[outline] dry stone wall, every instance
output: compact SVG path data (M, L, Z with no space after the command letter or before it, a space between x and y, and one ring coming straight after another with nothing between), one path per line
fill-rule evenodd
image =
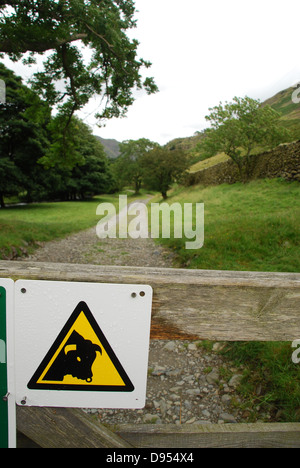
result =
M300 181L300 140L295 142L281 145L270 151L251 156L250 180L265 178L282 178L291 181ZM194 185L198 184L207 185L216 185L224 183L232 184L240 180L240 176L237 166L231 159L198 172L188 174L186 185Z

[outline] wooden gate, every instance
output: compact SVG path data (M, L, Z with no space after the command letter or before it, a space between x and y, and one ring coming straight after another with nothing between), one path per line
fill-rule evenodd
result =
M176 331L206 340L219 341L292 341L300 338L300 273L271 273L147 268L65 264L0 261L0 278L41 280L136 284L150 284L154 291L152 322L153 326L171 327ZM35 408L19 407L17 413L17 422L19 431L44 448L186 448L231 447L300 447L300 423L211 424L199 425L125 425L111 430L97 422L89 415L78 409L56 408Z

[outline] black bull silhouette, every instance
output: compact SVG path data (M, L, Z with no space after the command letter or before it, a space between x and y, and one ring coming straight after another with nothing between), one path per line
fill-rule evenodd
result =
M45 380L54 381L62 381L66 375L72 375L72 376L90 383L92 382L93 375L92 370L92 366L97 356L98 351L102 356L102 350L100 346L92 343L91 341L85 339L74 330L71 335L44 378Z

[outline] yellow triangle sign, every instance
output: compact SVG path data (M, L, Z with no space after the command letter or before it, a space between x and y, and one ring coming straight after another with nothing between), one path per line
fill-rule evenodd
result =
M127 392L132 392L135 388L85 302L80 302L72 314L28 384L28 389L49 390Z

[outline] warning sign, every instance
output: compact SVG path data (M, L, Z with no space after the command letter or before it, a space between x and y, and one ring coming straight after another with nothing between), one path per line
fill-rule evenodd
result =
M145 407L146 397L153 290L150 285L110 284L98 283L18 280L15 284L14 293L15 306L14 311L15 335L16 399L17 405L44 407L100 408L125 408L139 409Z
M80 302L65 325L51 348L28 384L28 388L32 389L65 390L80 390L95 391L117 391L132 392L134 387L122 365L104 335L85 302Z

